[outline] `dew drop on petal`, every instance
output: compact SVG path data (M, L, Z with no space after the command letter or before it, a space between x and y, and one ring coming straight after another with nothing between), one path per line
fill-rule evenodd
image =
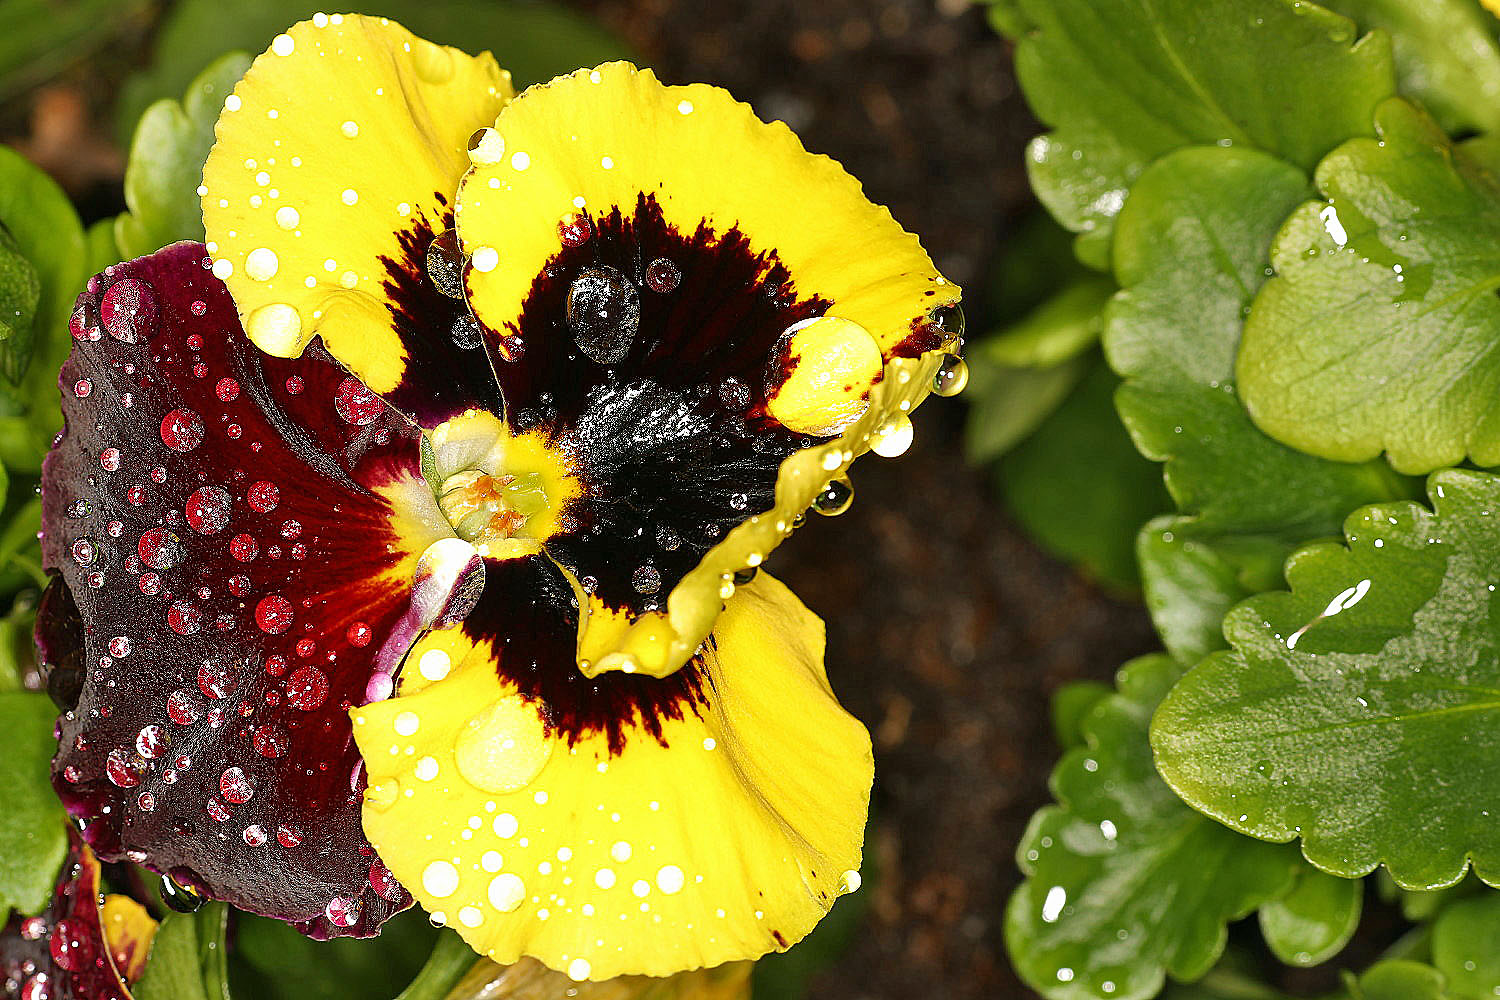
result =
M102 296L99 313L101 323L111 336L120 341L133 344L147 338L154 326L157 314L156 300L149 286L138 279L124 278L110 286Z
M834 516L844 513L852 505L853 487L847 478L841 477L829 482L813 500L812 507L817 513L826 516Z
M219 784L221 794L224 800L233 804L242 804L248 802L254 795L254 787L242 769L236 766L231 766L221 773Z
M350 377L345 379L336 387L334 401L336 410L342 419L349 423L359 426L367 425L374 422L381 414L384 408L383 402L361 382L357 378Z
M172 603L167 614L167 621L170 628L175 632L182 635L192 635L197 633L201 626L201 613L197 607L185 601L178 600Z
M262 480L252 484L247 491L246 498L249 505L258 512L267 513L276 508L279 503L279 488L271 482Z
M329 691L329 682L327 677L320 669L310 666L301 666L288 677L286 685L287 701L289 705L303 711L312 711L321 706L326 699Z
M586 356L600 365L618 364L626 357L636 337L640 320L640 298L636 287L613 267L601 265L583 270L573 281L569 288L566 310L568 323L575 343Z
M645 273L645 282L652 291L661 294L666 294L675 290L680 283L682 275L680 269L671 261L665 258L655 258L647 267Z
M213 486L204 486L194 491L185 503L185 514L188 525L201 534L210 535L218 533L228 524L232 499L229 493L221 487Z
M349 927L358 922L361 911L361 904L356 898L342 896L334 896L325 907L325 915L330 922L336 926L343 927Z
M455 761L460 774L475 787L497 794L511 792L527 786L535 779L552 755L555 741L547 732L535 708L519 697L504 697L472 716L456 737L454 748Z
M172 531L164 527L155 527L143 533L137 544L137 552L142 562L153 569L158 570L169 569L182 561L185 551L180 538Z
M196 411L188 408L179 408L171 411L162 419L160 432L163 443L173 450L180 452L189 452L203 443L205 427L202 418Z

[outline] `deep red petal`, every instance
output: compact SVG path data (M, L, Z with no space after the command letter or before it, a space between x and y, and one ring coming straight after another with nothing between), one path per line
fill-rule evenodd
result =
M371 488L416 472L415 432L395 410L350 406L368 395L314 343L297 361L266 357L245 339L226 288L210 274L204 246L179 244L95 276L74 312L75 347L61 374L66 428L43 466L43 546L46 565L62 573L81 618L83 683L76 707L62 718L53 782L93 848L105 859L129 858L246 909L294 922L312 937L374 934L383 920L411 903L408 893L369 883L374 856L360 830L362 767L346 710L363 699L375 653L406 609L407 591L376 579L403 558L388 503ZM58 613L44 615L43 652L69 653L64 597L54 594Z
M76 834L70 834L71 850L48 908L37 917L13 916L0 933L0 981L6 985L5 995L27 1000L130 1000L130 991L114 964L105 939L99 906L100 874L99 862Z

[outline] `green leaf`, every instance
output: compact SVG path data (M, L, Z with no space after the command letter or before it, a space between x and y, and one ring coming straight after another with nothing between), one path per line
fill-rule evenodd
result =
M1500 895L1492 891L1473 898L1461 900L1447 907L1434 923L1432 935L1432 963L1448 979L1450 992L1456 997L1479 999L1500 996L1500 949L1495 944L1500 941Z
M1032 433L1062 404L1091 367L1086 359L1075 359L1051 368L1012 368L988 362L980 349L969 358L969 383L964 396L969 406L964 435L965 450L971 465L987 464L1001 458Z
M1353 514L1346 525L1347 547L1328 542L1301 550L1286 565L1291 592L1262 595L1234 609L1223 625L1234 651L1214 654L1189 673L1160 707L1151 733L1159 768L1172 787L1196 808L1247 834L1276 842L1301 837L1307 858L1328 872L1361 877L1382 862L1403 888L1426 889L1454 884L1472 862L1478 877L1494 885L1500 875L1500 761L1491 751L1500 708L1500 603L1500 476L1448 469L1430 477L1434 511L1409 503L1371 506Z
M1051 714L1054 734L1060 746L1065 750L1080 746L1085 742L1083 727L1089 713L1114 691L1110 686L1096 681L1076 681L1064 685L1053 694L1051 702Z
M0 350L9 355L11 348L10 342L18 336L27 343L28 349L41 290L40 280L34 268L21 252L7 230L0 226L0 341L6 342Z
M1082 279L1066 287L1014 325L976 346L986 359L1003 366L1029 368L1052 367L1076 357L1094 345L1101 333L1103 308L1117 288L1111 279L1095 276Z
M1258 914L1259 925L1267 944L1278 959L1287 964L1306 967L1321 964L1340 952L1351 938L1358 924L1362 908L1364 881L1338 878L1308 867L1303 870L1291 892L1279 899L1264 903Z
M1290 218L1276 241L1272 259L1279 275L1263 287L1247 322L1237 368L1242 394L1258 425L1269 434L1303 451L1341 461L1362 461L1386 452L1395 469L1418 474L1472 457L1478 465L1500 465L1500 297L1500 179L1454 150L1435 122L1399 99L1382 104L1377 117L1379 140L1353 140L1330 155L1317 169L1317 185L1328 201L1307 203Z
M52 729L57 713L45 695L15 692L0 694L0 731L6 734L6 751L0 755L0 879L0 916L14 908L33 915L46 907L67 848L66 816L50 784L50 761L56 747Z
M231 52L214 61L192 82L181 102L167 98L153 103L142 115L132 141L124 181L124 197L129 210L116 218L114 234L116 243L125 258L141 257L178 240L204 240L204 232L198 188L201 183L203 164L215 139L214 126L223 103L250 65L251 57L241 52Z
M1400 92L1421 102L1449 133L1500 129L1500 46L1496 39L1496 21L1474 0L1321 0L1322 4L1357 21L1363 29L1382 29L1391 34Z
M1232 606L1256 593L1277 588L1282 584L1282 566L1293 547L1291 543L1274 535L1242 534L1216 534L1204 531L1193 519L1170 515L1155 519L1143 527L1136 544L1145 603L1164 646L1180 663L1191 664L1226 645L1220 624Z
M40 285L32 325L16 329L0 348L0 369L13 384L25 371L40 338L47 341L59 330L66 339L66 320L84 278L83 231L70 201L48 176L11 149L0 147L0 224L9 234L14 248L33 268ZM0 398L0 412L4 411L4 400ZM6 386L6 396L14 391Z
M1182 146L1226 144L1268 151L1305 170L1345 138L1368 134L1375 103L1394 92L1394 69L1387 37L1373 34L1357 41L1354 23L1307 1L1276 0L1017 0L1012 4L1033 28L1017 45L1015 70L1037 117L1056 131L1035 140L1029 150L1030 176L1038 197L1065 227L1079 233L1078 256L1099 268L1107 263L1111 225L1135 180L1154 159Z
M0 694L23 691L23 678L33 669L35 663L35 647L33 634L36 614L36 597L34 591L25 591L15 601L9 613L0 622Z
M386 922L378 939L337 938L323 942L311 940L283 922L246 913L236 913L235 947L231 960L232 981L237 995L264 1000L389 1000L401 985L409 983L418 975L441 936L418 909L411 909ZM475 956L469 951L470 965Z
M161 924L155 936L142 977L133 988L134 1000L230 1000L225 943L229 909L225 903L209 903L193 914L169 914Z
M1133 543L1139 524L1170 505L1156 468L1136 453L1114 414L1113 394L1119 380L1097 359L1075 391L1035 432L1003 459L997 472L1000 491L1021 525L1048 549L1106 583L1127 588L1139 583Z
M1278 225L1309 191L1302 172L1266 154L1241 149L1189 148L1165 157L1143 175L1120 218L1115 250L1115 271L1123 290L1109 307L1104 345L1111 364L1127 380L1117 399L1121 416L1142 454L1165 463L1167 487L1183 511L1197 516L1201 529L1276 534L1299 540L1336 532L1345 515L1360 504L1404 494L1406 488L1381 463L1353 466L1319 460L1272 441L1253 427L1235 395L1233 367L1246 307L1265 278L1270 243Z
M1017 854L1027 879L1010 900L1006 917L1006 942L1014 966L1025 982L1051 1000L1135 999L1156 996L1168 975L1189 981L1207 973L1224 949L1227 924L1288 891L1301 864L1294 849L1243 838L1184 805L1156 775L1146 733L1152 710L1182 670L1169 657L1156 655L1129 662L1118 674L1119 693L1104 700L1084 721L1087 745L1068 752L1054 772L1051 786L1058 803L1035 814Z
M1375 965L1356 981L1351 976L1348 983L1353 1000L1448 1000L1452 996L1446 989L1446 981L1442 973L1429 966L1407 960L1388 960Z
M624 44L588 17L555 4L517 0L387 0L378 10L419 36L469 52L491 51L501 67L511 72L518 88L577 68L632 56ZM117 113L121 134L128 133L150 103L163 98L177 98L214 59L233 49L257 54L265 50L275 35L322 9L308 0L180 0L164 20L156 36L152 68L128 80Z

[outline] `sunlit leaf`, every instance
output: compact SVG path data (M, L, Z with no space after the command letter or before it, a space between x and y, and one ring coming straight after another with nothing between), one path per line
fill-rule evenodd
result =
M1279 899L1266 902L1258 912L1259 925L1267 945L1281 961L1294 966L1314 966L1328 960L1342 950L1354 933L1361 915L1364 887L1363 880L1337 878L1307 866L1303 870L1291 892Z

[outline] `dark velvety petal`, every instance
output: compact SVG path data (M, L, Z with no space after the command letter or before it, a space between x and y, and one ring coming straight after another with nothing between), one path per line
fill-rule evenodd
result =
M111 956L100 916L100 863L76 834L71 834L71 850L49 907L37 917L15 914L0 932L0 995L19 1000L130 1000L131 994Z
M787 363L774 351L788 327L824 313L827 302L800 294L774 254L757 253L739 230L718 234L705 226L683 233L666 222L654 198L644 194L633 208L594 218L580 212L571 237L535 280L515 331L504 342L512 358L497 365L510 427L518 433L543 429L570 458L585 490L569 510L571 529L549 539L548 548L607 608L632 612L661 610L673 588L735 524L774 508L777 471L789 453L828 439L791 432L767 412L767 392L785 379L767 366ZM582 344L575 336L578 312L621 312L635 334L617 345ZM620 319L612 316L606 327L618 331Z
M74 313L75 346L61 377L66 428L43 467L43 544L46 566L61 573L68 592L53 590L38 633L55 677L78 653L67 601L76 601L85 676L76 707L63 715L53 782L93 848L105 859L129 858L242 908L292 921L311 936L369 935L411 898L379 872L359 826L363 771L346 711L363 700L377 650L406 611L415 560L431 539L429 525L392 519L407 497L432 497L419 478L414 429L312 344L299 360L265 356L246 340L225 286L211 274L203 245L179 244L94 277Z
M500 680L514 686L521 697L534 706L548 732L573 744L594 734L606 736L610 753L620 754L629 735L662 741L662 723L696 712L707 701L700 658L664 678L610 671L588 678L573 665L578 618L571 587L556 566L543 556L509 560L486 560L485 587L477 605L463 621L461 629L474 646L491 648Z

